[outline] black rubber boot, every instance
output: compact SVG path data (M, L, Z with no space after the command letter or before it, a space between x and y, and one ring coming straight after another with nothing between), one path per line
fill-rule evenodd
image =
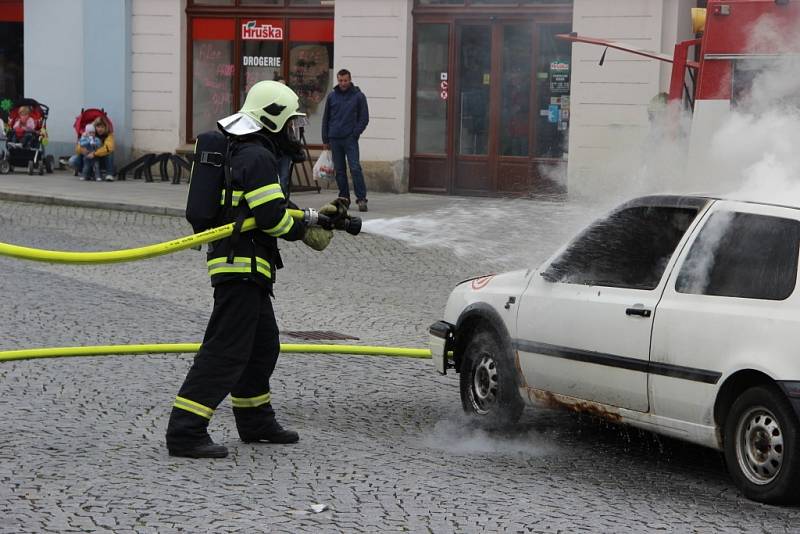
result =
M256 430L243 431L241 428L239 432L242 441L246 443L259 442L266 442L280 444L289 444L299 442L299 434L292 430L284 429L274 418Z
M201 458L223 458L228 456L228 450L224 445L215 444L209 436L207 441L199 442L192 444L184 444L168 446L169 455L178 457Z
M173 407L170 417L166 434L166 442L170 457L174 456L194 458L224 458L229 454L226 447L214 443L208 434L207 429L209 420L184 410Z

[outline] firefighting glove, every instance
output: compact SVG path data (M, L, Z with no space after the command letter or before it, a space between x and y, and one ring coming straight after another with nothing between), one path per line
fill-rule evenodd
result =
M317 251L322 251L329 245L333 236L333 232L318 226L308 226L306 229L305 234L302 240L306 245Z
M319 209L319 213L325 215L329 217L334 217L338 214L339 210L335 204L331 203L327 203Z

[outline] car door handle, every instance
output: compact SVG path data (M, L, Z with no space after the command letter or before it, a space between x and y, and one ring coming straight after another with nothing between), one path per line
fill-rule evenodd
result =
M632 307L626 309L626 315L631 316L639 316L647 318L651 316L651 310L639 307Z

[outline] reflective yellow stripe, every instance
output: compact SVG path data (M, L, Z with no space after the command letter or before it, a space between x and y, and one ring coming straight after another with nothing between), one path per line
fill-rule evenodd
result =
M177 395L173 407L181 409L190 412L207 419L211 419L215 410L207 407L203 405Z
M252 273L252 259L248 257L234 257L233 263L228 263L225 257L210 259L207 263L209 276L212 276L225 273ZM269 262L262 258L256 257L256 270L268 278L271 278L271 270Z
M223 257L211 259L207 263L209 276L224 273L250 273L252 270L252 260L248 257L234 257L233 263L227 263L227 258Z
M244 192L239 190L234 190L232 193L232 206L238 206L241 200L241 198ZM220 205L224 205L225 201L226 189L222 189L221 199L220 201Z
M260 257L256 257L256 270L268 278L272 277L271 276L271 270L270 265L268 261Z
M240 408L254 408L271 402L271 394L269 391L265 394L254 397L248 398L237 398L232 396L231 399L233 407Z
M278 237L285 234L289 232L293 226L294 222L293 218L289 214L286 210L282 219L277 225L270 229L263 231L267 234L274 237Z
M281 199L285 198L282 191L280 184L275 183L254 190L246 193L244 195L249 207L252 209L260 205L275 199Z

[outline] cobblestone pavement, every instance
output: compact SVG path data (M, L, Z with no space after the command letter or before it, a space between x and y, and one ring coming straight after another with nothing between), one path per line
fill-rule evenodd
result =
M799 509L764 506L742 499L731 483L719 456L710 450L557 412L527 409L516 434L488 434L471 426L460 413L456 376L438 377L426 360L324 355L286 355L280 359L273 382L273 398L282 423L301 432L301 442L290 447L239 443L228 401L224 402L211 424L212 436L232 449L228 459L212 461L169 458L163 437L171 402L190 364L191 354L34 360L0 364L0 532L460 532L644 532L780 532L797 531ZM276 308L282 328L289 330L331 330L360 337L362 343L425 346L427 325L440 317L447 294L460 279L546 256L586 213L548 202L474 201L481 213L523 211L457 229L453 218L440 227L478 241L469 254L457 257L444 243L435 249L408 245L427 238L419 227L402 242L375 235L337 236L329 250L318 254L297 243L282 246L287 269L279 273ZM200 341L212 303L201 254L186 250L170 256L129 264L93 266L48 265L1 258L0 349L88 344ZM107 250L162 241L189 233L187 224L179 218L132 213L0 202L0 241L63 250ZM501 262L490 260L494 250L479 238L501 243L521 229L524 240L509 245ZM312 511L314 503L327 506L323 512ZM384 221L383 228L400 228Z

